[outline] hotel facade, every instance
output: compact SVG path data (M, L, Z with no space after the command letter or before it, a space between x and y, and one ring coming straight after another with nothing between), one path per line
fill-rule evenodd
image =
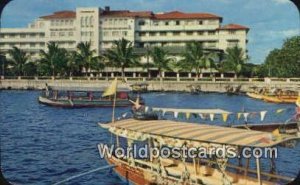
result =
M136 12L125 10L110 10L110 7L100 8L97 7L93 8L77 8L76 11L64 11L54 12L53 14L40 17L31 23L25 28L1 28L0 33L0 51L7 54L8 50L15 46L29 53L33 59L39 59L39 50L46 50L48 42L56 42L59 46L68 50L76 50L76 45L80 42L91 42L93 48L99 54L112 47L113 41L125 38L133 43L136 52L141 54L145 53L146 49L156 46L163 46L169 49L171 53L175 55L182 51L186 43L193 41L201 42L205 49L223 52L229 47L239 45L247 54L247 34L250 29L242 25L234 24L222 25L222 17L208 13L185 13L177 11L158 13L154 13L150 11L144 11ZM145 57L141 60L145 61Z

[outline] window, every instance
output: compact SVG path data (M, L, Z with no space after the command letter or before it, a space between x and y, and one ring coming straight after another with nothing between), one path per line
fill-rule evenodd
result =
M209 30L208 35L215 35L215 31L210 31Z
M186 34L186 35L190 36L193 35L193 32L191 31L187 31Z
M85 17L85 23L84 23L86 27L89 27L89 18L87 17Z
M236 33L236 31L234 31L230 30L229 33L231 35L235 35Z
M50 35L51 37L55 37L56 36L56 32L51 32Z
M20 37L22 38L26 38L26 34L21 34Z
M167 32L160 32L160 36L166 36L167 34Z
M36 46L35 43L30 43L30 47L32 48Z
M73 36L75 34L73 32L69 32L68 35L69 36Z
M146 33L145 32L141 32L140 31L139 36L146 36Z
M103 34L103 36L109 36L109 32L108 31L104 31Z
M159 25L158 21L154 21L153 24L154 26L158 26Z
M112 36L119 36L119 31L113 31L112 34Z
M167 22L166 20L165 25L168 26L169 24L168 20Z
M180 25L180 21L176 21L175 25L176 23L176 25Z
M233 47L238 46L239 41L237 40L230 40L228 41L227 42L227 47Z
M203 21L201 20L197 23L199 23L199 25L203 25Z
M207 45L207 47L211 48L215 48L216 46L216 42L208 42Z
M127 31L122 31L122 35L125 36L127 36Z
M198 31L198 35L204 35L204 31Z
M81 17L81 27L84 27L84 17Z
M156 32L150 32L149 35L152 36L156 36Z
M138 25L141 26L145 25L145 21L143 20L142 20L138 22Z
M44 47L45 44L43 43L38 44L41 46L39 47Z
M180 32L176 31L178 32L173 32L173 36L179 36L180 34Z
M90 16L89 21L90 26L93 27L93 24L94 20L92 16Z
M65 32L59 32L59 36L61 37L65 36Z

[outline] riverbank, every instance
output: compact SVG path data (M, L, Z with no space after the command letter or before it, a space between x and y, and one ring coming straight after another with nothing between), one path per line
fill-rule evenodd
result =
M149 84L148 89L150 91L170 91L189 92L192 86L199 88L205 92L226 92L230 88L235 88L240 87L241 92L247 92L251 90L251 87L265 87L274 88L291 89L300 90L300 79L271 79L269 78L261 79L231 78L201 78L203 79L187 78L182 79L174 78L150 78L152 79L144 78L125 78L128 84L121 84L124 86L133 84L139 82L146 82ZM39 78L31 79L22 79L4 79L0 80L0 89L27 90L39 90L44 89L46 83L51 86L78 87L103 87L108 86L113 78L104 78L100 79L84 78L74 79L76 78L64 79L37 79Z

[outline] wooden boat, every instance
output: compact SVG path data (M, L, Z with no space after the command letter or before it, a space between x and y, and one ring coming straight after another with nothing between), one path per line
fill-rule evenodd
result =
M263 100L263 95L255 93L247 92L246 95L252 98L261 100L262 98Z
M254 92L250 92L246 93L247 95L248 96L255 99L261 99L267 102L274 103L295 103L298 97L298 91L296 90L290 90L274 89L270 90L265 88L260 90L255 89Z
M201 158L199 157L186 159L182 158L164 158L159 155L155 156L151 154L145 158L135 158L131 149L128 156L120 157L117 155L106 155L102 143L97 146L101 155L104 153L105 158L109 164L116 166L114 170L118 175L128 183L138 185L165 184L173 184L196 185L209 184L213 185L224 184L237 184L246 185L262 184L267 185L293 182L293 178L282 176L274 172L262 172L259 158L255 158L255 169L250 164L250 160L246 159L245 164L236 165L229 163L227 155L221 158L212 153L206 153L212 156L208 158ZM287 135L283 135L279 138L274 136L270 133L232 128L228 128L201 124L196 124L177 122L165 120L143 121L129 119L107 124L98 124L115 135L114 146L121 147L120 142L120 138L127 140L127 146L134 147L133 143L148 143L149 151L153 148L157 147L161 149L162 145L168 148L184 147L191 148L208 147L232 147L236 149L234 154L238 154L245 147L264 148L273 147L285 142L293 140L299 140L300 138ZM273 166L275 161L271 159L271 166Z
M297 99L297 97L295 96L271 96L263 95L262 98L264 101L274 103L295 103Z
M131 85L130 85L132 89L133 92L138 92L143 93L148 91L148 88L149 84L145 82L138 82L140 83L135 83Z
M114 103L114 98L111 96L102 97L102 94L105 90L105 88L85 87L57 87L53 86L51 87L47 87L46 89L38 99L39 102L46 105L59 107L72 108L95 107L112 107ZM136 101L137 96L128 89L126 88L119 88L117 94L116 92L116 97L115 106L122 107L131 106L132 104L129 100ZM140 97L140 103L144 105L144 100Z
M267 132L272 132L277 129L278 129L280 134L286 134L290 135L299 136L300 138L300 122L292 121L294 122L282 123L276 123L258 124L253 124L235 125L231 127L235 128L239 128L251 130Z

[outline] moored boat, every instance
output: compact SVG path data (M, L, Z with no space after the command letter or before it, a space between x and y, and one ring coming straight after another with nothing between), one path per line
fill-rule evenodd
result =
M212 156L208 158L203 158L199 157L186 159L179 157L170 157L166 158L159 155L154 156L150 153L146 158L142 158L134 157L133 150L129 151L129 155L121 157L116 154L110 155L106 155L103 149L103 145L99 144L98 147L100 154L104 154L105 158L109 164L115 165L115 172L127 182L133 184L139 185L162 184L183 184L187 185L206 184L245 184L249 185L260 184L278 184L282 183L286 184L293 181L293 178L284 176L277 174L273 171L263 172L261 166L261 162L259 158L255 158L254 165L249 165L249 159L245 159L245 164L238 165L229 162L229 156L217 157L215 153L206 152ZM153 148L158 147L159 150L164 146L168 148L186 147L191 148L224 146L225 148L232 147L236 149L234 153L239 154L243 148L266 148L273 147L292 140L299 140L299 137L284 135L277 137L270 133L255 131L198 124L178 122L164 120L142 121L129 119L107 124L100 124L100 126L106 129L116 136L114 142L117 147L121 147L120 142L120 138L126 139L128 147L134 147L133 143L148 143L149 152ZM273 158L269 164L273 168L274 162Z
M87 87L65 87L47 86L45 92L44 91L40 97L39 95L38 101L43 104L51 106L69 108L73 108L96 107L111 107L115 105L117 107L124 107L132 105L131 101L136 101L137 95L131 92L130 89L124 88L119 88L117 89L115 101L113 95L103 96L104 92L105 92L106 88ZM140 97L140 103L144 105L144 100Z
M263 99L263 95L262 95L255 93L247 92L246 95L252 98L257 99Z

